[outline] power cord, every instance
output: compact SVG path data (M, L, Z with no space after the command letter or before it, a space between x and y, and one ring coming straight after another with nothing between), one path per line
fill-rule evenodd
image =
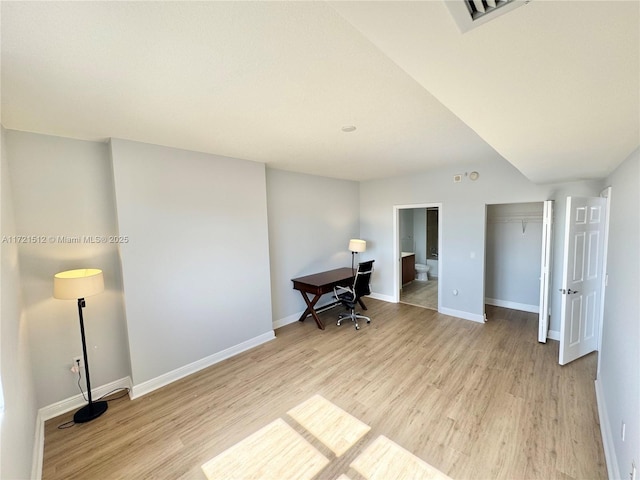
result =
M117 400L129 394L130 389L125 387L120 387L122 388L117 388L103 395L95 401L103 400L106 397L120 391L124 392L122 394L114 398L108 399L105 401L109 402ZM80 360L76 358L76 365L71 368L72 372L77 373L78 377L77 383L80 391L84 400L88 401L82 388L80 384L82 378L81 373L80 364ZM58 429L65 429L73 427L76 423L72 420L71 421L65 422L57 426Z
M126 387L120 387L122 388L117 388L105 394L97 400L101 400L108 396L120 391L124 392L123 393L117 397L111 399L105 400L108 402L114 401L124 397L125 396L129 394L130 389Z
M88 401L87 397L85 395L84 391L83 391L80 383L81 381L82 376L81 375L81 371L82 370L78 369L78 377L77 384L80 391L85 401ZM81 362L77 361L78 364Z

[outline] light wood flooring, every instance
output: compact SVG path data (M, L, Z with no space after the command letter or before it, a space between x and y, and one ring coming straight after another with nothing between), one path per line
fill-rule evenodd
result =
M400 302L423 307L435 310L438 310L438 278L431 278L427 281L420 281L416 280L402 287L400 298Z
M321 314L328 327L321 332L311 320L277 329L276 339L132 401L126 397L110 403L107 413L92 422L61 431L56 426L72 418L72 412L46 422L43 479L204 479L201 465L278 419L284 420L331 461L315 478L333 480L345 474L353 480L366 478L348 466L382 435L454 479L594 479L607 478L594 390L596 353L562 367L558 365L558 342L537 343L537 315L488 306L490 323L480 324L443 315L424 308L384 302L366 299L371 324L362 323L358 332L349 324L335 326L336 309ZM372 428L339 458L309 435L287 412L318 394Z

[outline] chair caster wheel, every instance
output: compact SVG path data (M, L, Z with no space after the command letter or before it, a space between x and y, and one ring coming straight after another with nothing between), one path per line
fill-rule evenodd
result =
M361 328L358 326L356 326L355 329L358 330Z
M368 319L366 323L369 324L372 322L369 320Z

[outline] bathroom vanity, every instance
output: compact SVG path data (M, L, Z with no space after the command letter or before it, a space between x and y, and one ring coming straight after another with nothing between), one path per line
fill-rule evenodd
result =
M402 262L402 285L412 282L415 278L415 253L405 252L401 252Z

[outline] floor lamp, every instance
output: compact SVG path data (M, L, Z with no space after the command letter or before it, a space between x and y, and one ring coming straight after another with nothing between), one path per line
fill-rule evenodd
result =
M349 244L349 249L352 254L352 271L355 276L354 259L356 254L364 252L366 249L366 241L359 239L350 239Z
M68 300L77 299L81 335L83 351L84 365L86 376L86 385L88 396L88 404L83 407L75 413L73 419L75 423L86 423L102 415L108 409L108 403L105 401L98 401L94 402L92 398L88 360L82 309L85 307L85 297L97 294L104 290L104 282L102 270L96 269L78 269L57 273L54 277L54 298Z

